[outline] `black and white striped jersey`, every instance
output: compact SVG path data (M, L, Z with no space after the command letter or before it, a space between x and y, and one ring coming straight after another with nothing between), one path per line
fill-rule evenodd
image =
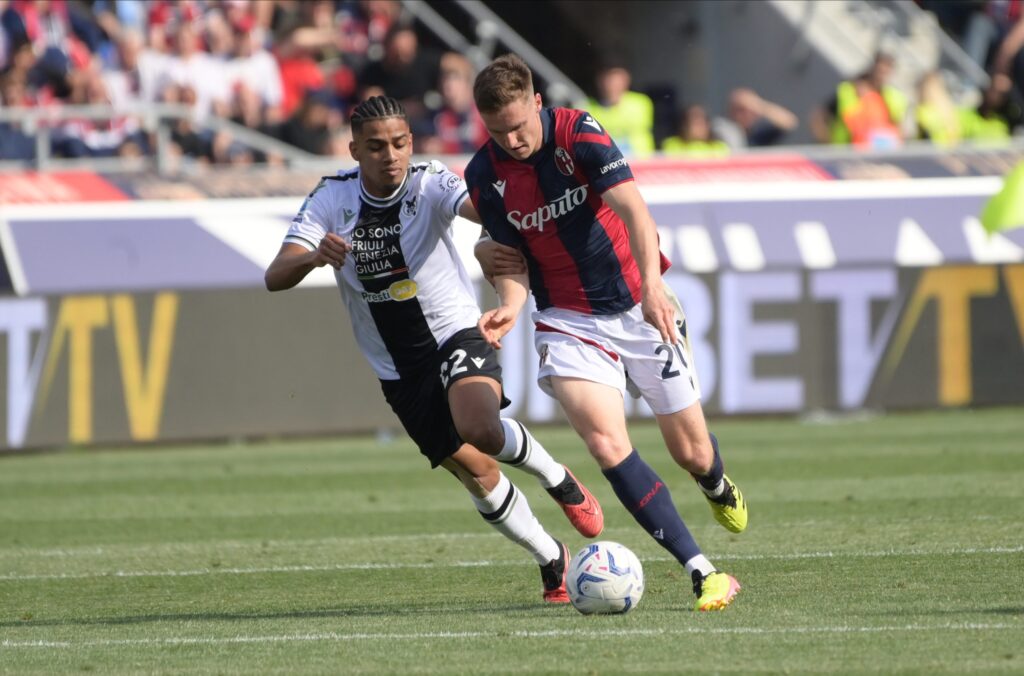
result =
M294 218L284 241L314 250L327 232L334 232L353 246L342 268L334 274L351 319L356 340L380 380L396 380L423 368L442 343L458 331L476 325L480 312L472 285L451 238L451 224L467 195L463 180L437 161L412 165L402 185L390 197L382 199L371 196L362 187L358 167L321 180Z

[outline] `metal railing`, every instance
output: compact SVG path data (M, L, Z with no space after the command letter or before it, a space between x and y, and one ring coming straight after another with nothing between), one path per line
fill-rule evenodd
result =
M178 104L152 104L120 107L97 105L72 105L31 108L0 108L0 122L9 123L33 139L35 151L33 159L13 160L0 157L0 170L40 170L86 168L100 170L151 169L162 175L189 170L189 161L177 162L172 151L171 127L176 121L194 119L194 110L189 106ZM78 120L108 120L129 117L139 120L141 129L152 135L154 142L153 154L139 157L99 157L65 158L55 156L52 147L54 132L67 122ZM248 148L278 157L286 166L301 168L322 165L326 159L224 118L210 116L197 125L203 129L230 134L232 138Z
M502 19L479 0L455 0L452 5L460 8L473 20L477 43L473 42L454 27L426 2L422 0L403 0L403 7L452 49L466 55L478 70L483 67L493 58L497 44L503 44L520 56L530 67L537 77L547 83L545 98L555 105L563 105L584 100L586 96L582 89Z

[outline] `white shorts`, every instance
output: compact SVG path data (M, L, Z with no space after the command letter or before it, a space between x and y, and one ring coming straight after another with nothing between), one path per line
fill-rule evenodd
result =
M535 312L532 317L536 325L535 345L540 358L538 382L541 389L553 397L550 377L555 376L584 379L617 388L624 396L628 390L635 396L642 396L655 414L670 414L688 407L700 399L700 389L681 308L677 308L680 339L675 346L663 343L659 331L643 319L640 304L626 312L614 315L597 316L556 308Z

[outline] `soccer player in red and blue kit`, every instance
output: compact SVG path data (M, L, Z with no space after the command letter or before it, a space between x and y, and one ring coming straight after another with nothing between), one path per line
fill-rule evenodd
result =
M474 98L491 137L468 164L465 176L472 200L490 237L499 244L520 249L528 265L526 274L499 274L493 279L501 304L481 317L479 326L486 340L496 347L514 324L531 290L536 301L535 344L541 360L538 378L539 387L556 398L621 501L641 526L685 567L693 583L696 610L720 610L729 605L741 587L734 577L719 571L704 556L677 511L664 481L641 457L629 439L623 403L627 387L635 387L654 412L671 456L701 487L717 520L731 532L741 532L747 525L747 507L739 489L725 476L716 438L707 431L682 311L660 277L669 264L659 251L655 224L636 186L629 165L602 127L586 111L543 107L540 95L534 91L530 69L515 54L494 59L475 79ZM485 269L495 269L492 261L483 261Z

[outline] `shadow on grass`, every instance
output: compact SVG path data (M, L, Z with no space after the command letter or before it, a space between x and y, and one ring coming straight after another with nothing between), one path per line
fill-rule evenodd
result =
M477 607L426 606L409 608L406 604L401 607L372 609L362 608L336 608L317 610L297 610L293 611L244 613L212 612L135 615L119 617L66 618L15 620L0 621L0 628L18 628L68 626L111 626L166 622L208 622L257 620L378 617L412 615L438 615L449 617L453 614L486 614L536 611L559 606L531 604L496 606L492 604Z

